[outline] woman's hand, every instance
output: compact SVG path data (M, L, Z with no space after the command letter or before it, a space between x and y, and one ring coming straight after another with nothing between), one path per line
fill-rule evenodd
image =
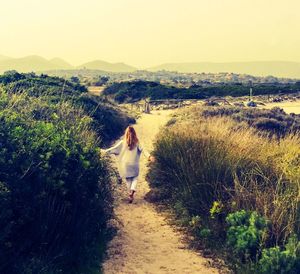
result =
M153 163L156 161L155 157L151 155L149 157L149 161Z
M100 149L100 154L103 155L107 155L107 150L105 149Z

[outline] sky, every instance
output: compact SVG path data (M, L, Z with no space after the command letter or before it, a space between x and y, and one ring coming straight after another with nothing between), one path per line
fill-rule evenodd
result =
M248 61L293 61L300 62L300 0L294 0L114 0L0 0L0 54L12 57L22 57L28 55L40 55L47 58L60 57L74 65L97 59L112 62L122 62L142 68L148 67L170 62L225 62Z

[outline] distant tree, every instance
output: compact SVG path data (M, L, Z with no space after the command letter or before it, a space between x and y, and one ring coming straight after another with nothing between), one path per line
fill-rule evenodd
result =
M11 75L20 74L15 70L10 70L6 71L2 74L6 76Z
M80 81L78 77L74 76L73 76L70 78L71 82L78 84L80 83Z
M108 76L101 76L97 82L96 80L95 86L102 86L106 84L110 79Z
M24 79L27 77L23 74L21 74L14 70L10 70L12 71L7 71L1 76L0 77L0 83L7 84L11 82L18 81L22 79Z

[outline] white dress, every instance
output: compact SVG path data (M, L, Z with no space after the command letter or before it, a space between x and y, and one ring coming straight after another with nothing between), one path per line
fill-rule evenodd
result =
M149 153L144 151L142 147L139 144L131 150L129 148L126 143L122 140L114 146L113 147L106 150L104 151L110 154L118 155L118 164L119 172L121 177L126 178L137 177L139 174L139 163L140 157L142 152L144 152L145 156L148 157L151 155Z

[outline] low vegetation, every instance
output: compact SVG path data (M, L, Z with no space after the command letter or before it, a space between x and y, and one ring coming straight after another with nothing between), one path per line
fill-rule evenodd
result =
M101 156L99 145L100 138L108 143L115 137L120 135L120 129L116 130L117 126L125 128L131 119L114 107L85 94L85 88L58 78L13 72L0 76L0 202L1 209L0 216L1 235L0 240L0 273L92 273L95 269L99 270L101 258L107 238L107 224L113 214L112 180L110 163Z
M300 115L294 114L290 115L286 113L281 109L277 107L270 110L264 109L249 108L231 107L211 107L198 112L202 116L207 118L212 117L230 117L234 120L240 123L245 122L251 127L257 129L260 134L272 136L272 135L276 135L280 137L286 136L290 134L297 133L300 131Z
M236 272L245 273L297 273L300 261L299 227L300 221L299 201L300 185L300 171L299 167L300 151L300 139L298 134L285 134L279 138L273 134L265 134L259 127L249 127L249 123L241 122L236 119L219 115L210 115L210 111L206 112L197 108L193 108L188 110L180 112L158 136L154 151L157 161L152 167L148 175L151 186L160 198L160 201L174 210L175 214L182 224L189 228L199 242L204 243L213 248L222 249L230 254L228 261Z
M26 94L32 97L38 98L50 104L55 104L63 101L68 102L77 108L82 108L86 114L92 117L92 127L98 134L101 138L101 143L106 145L123 134L123 132L127 125L136 121L124 113L123 113L119 107L111 103L96 96L89 95L86 88L82 86L76 81L71 82L61 78L44 75L39 76L33 73L22 74L12 71L0 76L0 85L7 94Z
M193 85L188 88L182 88L171 86L163 85L156 82L140 81L136 81L128 82L114 83L108 87L103 91L103 95L112 97L116 101L120 103L137 101L142 99L149 98L152 100L165 99L204 99L215 96L219 97L230 96L237 97L249 95L249 86L238 83L220 84L209 86ZM255 95L271 95L296 93L300 91L300 86L298 82L294 84L257 84L253 86Z

